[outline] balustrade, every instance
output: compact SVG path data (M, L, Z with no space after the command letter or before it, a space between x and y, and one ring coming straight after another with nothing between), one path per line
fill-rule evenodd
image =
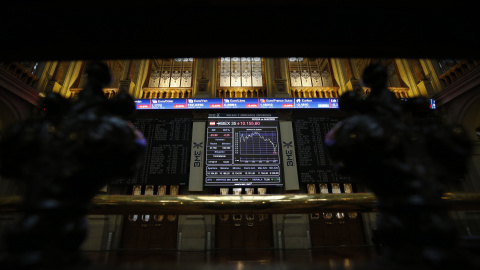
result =
M105 95L108 99L110 99L116 96L118 92L118 88L104 88L103 91ZM71 88L69 89L72 94L70 97L71 98L77 98L79 93L84 89L82 88Z
M295 98L335 98L339 97L338 92L339 87L303 87L301 88L292 88L291 91L291 96Z
M389 90L395 94L396 98L409 98L408 92L409 90L409 88L405 87L388 87ZM366 95L370 94L371 89L369 88L364 87L363 90Z
M10 74L12 75L26 84L31 87L35 86L34 85L38 80L38 78L31 72L26 68L20 64L15 62L12 62L8 63L4 63L0 66L4 69Z
M248 87L244 87L240 88L218 88L217 90L216 97L223 98L249 98L262 97L266 97L267 92L266 89L262 88Z
M457 81L464 76L469 73L480 65L480 61L470 60L463 60L458 63L439 77L439 78L445 82L446 86L448 86L452 84Z
M152 99L159 98L157 99L172 98L192 98L192 89L190 88L163 88L149 87L147 88L143 88L143 94L142 98L145 99Z

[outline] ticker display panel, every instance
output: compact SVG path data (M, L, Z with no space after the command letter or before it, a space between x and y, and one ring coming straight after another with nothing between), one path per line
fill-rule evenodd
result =
M339 109L339 98L200 98L186 99L176 98L174 99L135 99L135 105L137 110L185 110L208 109L212 109L216 110L221 109L227 110L232 109L301 109ZM429 106L432 110L436 108L435 101L434 99L429 99ZM405 101L408 99L399 99Z
M293 121L293 125L296 150L297 169L300 183L315 183L338 182L347 183L351 181L350 177L344 176L335 171L333 166L333 162L330 157L324 141L326 134L338 123L338 118L323 116L315 116L313 117L306 117L298 118Z
M147 142L147 149L145 157L136 175L130 178L113 180L111 184L124 185L185 185L188 181L190 161L190 149L192 126L192 119L189 117L166 117L162 114L149 117L139 117L131 121L143 134Z
M338 109L338 98L200 98L198 99L139 99L135 100L136 108L138 110L161 110L165 109L169 110L208 109L292 109Z

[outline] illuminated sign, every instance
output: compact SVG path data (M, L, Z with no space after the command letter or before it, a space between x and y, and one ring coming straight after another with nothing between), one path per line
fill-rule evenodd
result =
M278 117L270 114L210 114L208 120L209 124L207 127L206 137L205 180L205 186L282 186L280 175L280 159L279 130Z
M339 109L338 98L223 98L208 98L204 99L135 99L136 109L219 109ZM430 99L430 109L436 109L435 100Z

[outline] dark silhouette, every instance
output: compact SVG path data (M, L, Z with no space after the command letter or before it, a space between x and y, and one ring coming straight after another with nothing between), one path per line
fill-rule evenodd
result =
M413 267L424 269L471 269L472 261L465 250L459 249L457 233L450 219L445 205L441 198L443 193L443 184L466 171L466 159L471 151L471 145L461 127L446 125L438 117L434 117L429 107L429 101L424 98L415 98L407 100L399 100L386 88L387 72L381 65L372 65L365 68L361 82L372 91L367 97L361 97L355 92L349 92L341 96L339 100L340 109L345 111L350 115L330 131L326 138L329 152L340 172L355 178L368 186L375 194L379 201L378 207L380 214L375 240L379 244L382 256L390 266L397 266L403 269Z
M134 100L126 93L119 93L113 101L105 98L102 88L110 83L111 77L108 67L101 62L93 62L87 66L88 81L76 102L65 99L57 94L48 94L40 103L37 111L31 119L11 126L2 136L0 147L1 175L21 182L24 186L24 199L21 209L23 215L18 224L3 237L7 242L7 258L0 264L2 269L16 269L59 266L77 264L83 261L79 248L88 233L85 217L88 211L90 201L100 188L113 178L134 175L142 158L146 145L143 135L133 126L125 120L135 112Z

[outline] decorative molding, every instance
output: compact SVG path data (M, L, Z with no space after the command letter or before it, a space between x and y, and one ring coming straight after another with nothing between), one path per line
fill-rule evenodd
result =
M244 98L253 97L251 98L260 97L267 97L267 89L264 87L221 87L217 89L215 97L234 98L240 97Z
M339 86L339 92L338 90L339 95L340 95L347 91L346 87L345 86L347 82L345 79L345 72L342 63L340 63L340 59L336 58L335 57L331 63L331 67L333 71L333 77Z
M442 90L442 91L434 96L433 97L436 101L437 105L443 105L453 100L454 99L459 97L472 90L476 87L480 86L480 67L476 68L469 73L463 77Z
M56 93L61 94L62 85L57 81L55 80L49 80L45 89L46 92L51 93ZM63 96L65 96L64 94Z
M194 88L194 92L193 97L201 98L205 97L205 98L209 97L208 89L209 89L210 80L208 79L197 79L196 87Z
M290 92L290 96L296 98L304 97L305 98L335 98L339 97L339 87L319 86L321 87L291 87Z
M397 67L398 69L399 74L398 75L400 81L401 79L405 85L409 88L412 97L422 96L421 95L420 91L417 87L417 83L416 80L413 76L413 73L410 67L409 63L407 59L394 59Z
M118 92L119 91L118 88L104 88L102 89L104 93L107 98L113 98ZM76 98L80 92L81 90L82 92L83 88L71 88L68 90L72 93L70 97L68 98Z
M362 86L359 80L351 78L352 79L349 79L345 85L345 88L350 91L361 88Z
M135 87L135 83L131 80L120 80L118 90L118 92L124 92L129 94L132 95Z
M143 90L143 94L142 98L146 99L159 98L191 98L192 96L192 88L172 88L152 87L144 87Z
M289 97L289 95L287 89L287 79L275 79L275 90L276 88L275 95L277 97Z
M426 59L420 59L420 62L425 72L427 77L430 81L431 82L434 93L438 93L441 92L442 88L442 83L440 79L439 78L440 73L441 75L441 71L436 60ZM436 64L434 65L434 60Z
M209 81L208 79L197 79L198 89L198 91L196 92L203 93L207 93Z
M422 95L425 96L429 96L433 95L434 91L431 81L428 79L424 79L417 83L417 89L419 89L420 93L424 94Z
M0 87L4 88L29 103L36 105L39 101L40 97L39 93L34 89L12 75L5 70L0 68Z

